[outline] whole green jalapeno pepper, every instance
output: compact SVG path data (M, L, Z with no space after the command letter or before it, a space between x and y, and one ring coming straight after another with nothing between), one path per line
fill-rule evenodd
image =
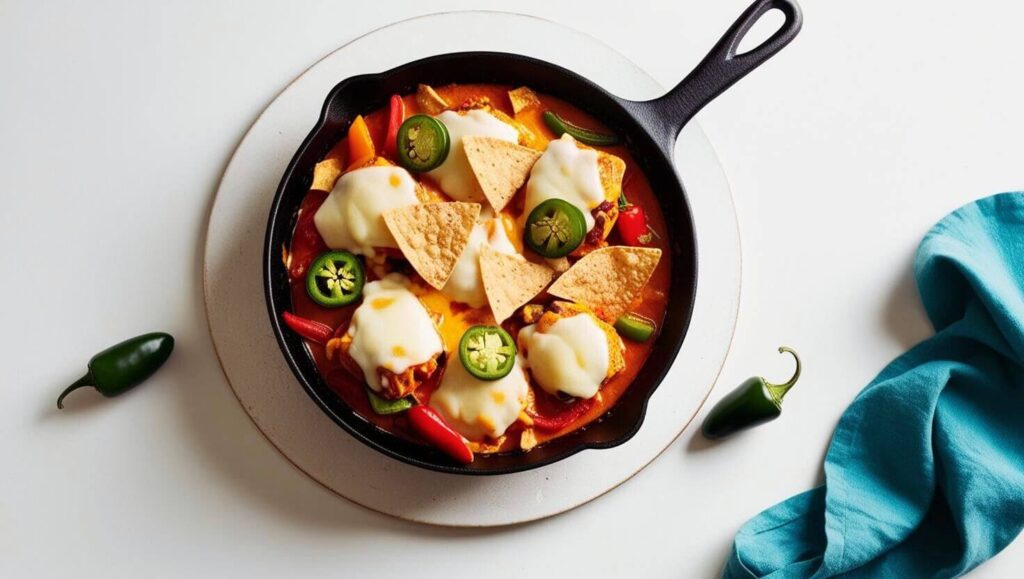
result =
M58 399L57 407L62 410L64 398L71 392L85 386L93 387L104 396L111 397L118 395L134 387L148 378L159 369L170 356L174 346L174 338L167 333L155 332L135 337L110 347L97 354L89 361L87 374L63 390Z
M780 347L778 352L792 354L796 363L796 368L791 378L783 384L769 383L764 377L753 377L745 381L715 405L709 413L702 426L702 432L705 437L712 439L722 438L738 431L753 427L773 420L781 415L781 407L784 396L795 385L801 374L801 362L795 351L787 347Z

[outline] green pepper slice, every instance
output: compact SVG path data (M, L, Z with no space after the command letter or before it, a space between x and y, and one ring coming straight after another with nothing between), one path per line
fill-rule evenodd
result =
M650 339L656 331L656 322L638 314L629 312L619 317L615 322L614 327L620 335L632 341L639 342L644 342Z
M401 398L396 400L390 400L382 398L371 390L367 389L366 391L372 410L379 415L388 415L406 411L413 406L412 400L408 397Z
M466 331L460 341L459 348L459 354L461 362L467 371L476 378L487 381L497 380L509 374L515 364L517 349L510 335L502 328L495 326L476 325Z
M525 223L524 238L525 244L542 256L548 258L556 258L565 256L577 248L583 242L586 232L586 223L582 212L575 206L561 199L548 199L535 207L530 213Z
M307 293L314 302L324 307L335 308L350 304L360 297L365 280L365 276L362 265L354 255L345 251L331 251L321 255L311 264L306 277L306 285Z
M397 154L399 163L405 168L414 172L424 172L429 171L441 165L449 154L450 140L448 131L444 124L431 116L420 114L411 117L404 121L398 129L397 138Z
M601 133L580 127L562 118L556 113L552 111L546 111L543 116L544 121L551 131L558 137L565 133L569 134L581 143L592 146L611 146L620 144L621 140L617 135Z

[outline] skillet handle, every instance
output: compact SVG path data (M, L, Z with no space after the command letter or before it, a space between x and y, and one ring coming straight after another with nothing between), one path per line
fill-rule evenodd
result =
M794 39L802 25L802 12L795 0L756 0L742 14L691 73L670 91L661 97L641 104L653 118L654 124L660 125L654 133L660 136L670 152L678 133L694 115L717 96L777 53ZM772 9L778 9L784 14L785 20L781 27L759 46L742 54L737 54L738 47L745 36L758 20Z

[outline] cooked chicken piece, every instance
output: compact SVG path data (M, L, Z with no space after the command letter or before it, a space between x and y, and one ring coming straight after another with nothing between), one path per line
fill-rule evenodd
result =
M378 395L386 399L398 399L411 394L433 375L439 368L438 355L425 363L407 368L404 372L397 374L385 368L376 368L382 388ZM348 333L342 333L341 337L330 340L327 345L327 352L328 358L333 358L334 353L338 355L340 364L356 378L362 380L364 376L363 371L349 353L353 338Z

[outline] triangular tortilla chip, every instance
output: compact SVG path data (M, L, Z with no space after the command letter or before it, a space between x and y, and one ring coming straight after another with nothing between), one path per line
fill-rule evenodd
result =
M612 203L616 203L622 192L623 177L625 170L625 162L620 158L611 154L599 151L598 161L600 180L605 194L605 198Z
M313 171L313 181L310 189L317 190L328 192L332 191L336 182L342 173L342 160L335 157L330 157L316 164Z
M424 84L419 84L417 88L416 101L423 113L433 115L438 114L449 107L448 102L435 91L431 86Z
M661 249L620 246L610 246L593 251L578 261L548 289L549 293L590 307L604 320L611 322L626 312L648 281L660 259Z
M437 289L443 288L465 248L481 209L480 203L447 202L409 205L384 212L383 217L387 226L397 242L404 256L427 283Z
M542 291L552 279L554 272L546 266L530 262L521 256L502 253L485 244L480 249L480 269L486 295L496 322L501 323L512 315L519 307L525 304Z
M466 136L462 138L463 147L470 165L487 199L496 211L502 210L526 181L534 164L542 153L533 149L499 139L487 137Z
M508 96L515 114L517 115L523 110L533 106L540 104L539 98L530 88L524 86L508 91Z

